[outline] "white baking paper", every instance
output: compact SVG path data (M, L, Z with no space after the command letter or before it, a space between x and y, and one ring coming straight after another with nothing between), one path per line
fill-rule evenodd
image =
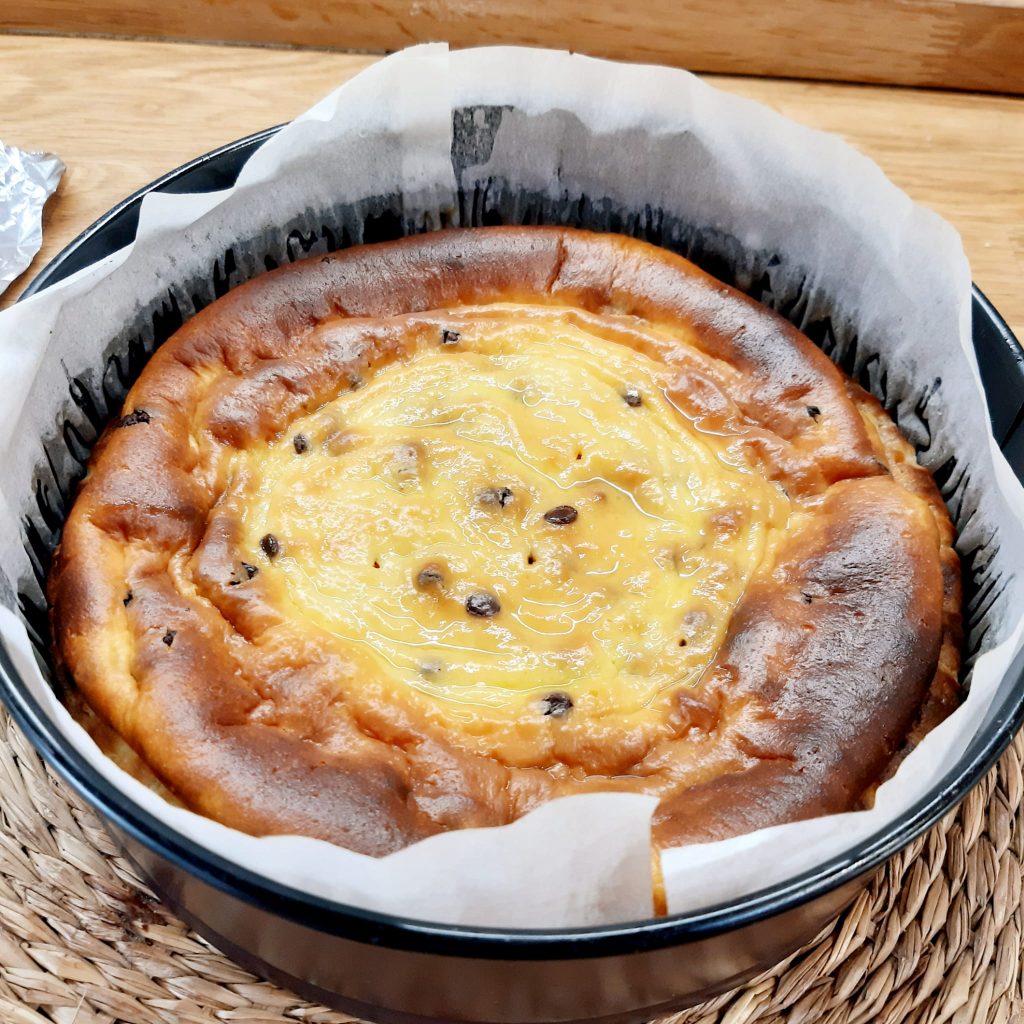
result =
M379 861L302 837L253 838L164 803L109 762L59 704L40 671L27 629L42 613L42 551L53 541L78 466L103 420L114 414L140 362L176 325L228 288L290 258L392 234L494 222L561 223L636 234L692 256L785 313L881 397L938 478L961 531L959 545L977 597L968 611L971 684L966 704L924 741L880 791L874 810L782 826L720 843L670 850L662 856L670 912L707 907L799 874L877 833L937 784L981 726L1007 666L1023 645L1024 495L992 438L970 338L970 274L956 231L895 188L875 165L834 137L803 128L760 106L718 91L682 71L616 64L553 51L493 48L455 52L428 44L386 58L332 94L265 144L246 165L234 188L211 195L148 195L134 245L0 315L0 365L5 383L0 428L0 638L62 732L129 798L218 854L285 884L357 906L440 922L500 926L562 927L640 919L650 915L649 824L655 800L631 794L595 794L558 799L508 827L443 834Z

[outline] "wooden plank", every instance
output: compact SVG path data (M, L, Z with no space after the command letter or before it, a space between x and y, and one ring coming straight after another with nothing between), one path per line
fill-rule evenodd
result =
M275 43L353 50L389 51L415 42L444 39L459 47L499 42L567 48L619 59L664 63L704 72L918 85L1024 94L1024 0L787 0L765 3L760 0L645 0L546 0L490 0L242 0L6 0L0 7L0 29L126 35L167 39Z
M0 129L4 141L28 148L52 149L64 158L69 170L58 194L47 207L43 250L33 270L118 200L160 174L217 145L294 116L373 60L369 57L324 52L0 35L0 94L6 98ZM798 121L838 133L881 164L890 177L918 200L947 217L960 230L977 281L1024 340L1024 129L1024 99L887 88L722 77L715 84L767 104ZM17 284L0 302L9 302L18 289Z

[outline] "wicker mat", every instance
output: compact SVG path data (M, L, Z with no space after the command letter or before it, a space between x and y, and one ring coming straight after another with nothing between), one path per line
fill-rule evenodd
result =
M3 817L0 835L0 1020L5 1024L180 1024L195 1022L344 1022L351 1018L306 1002L237 968L157 904L118 855L95 816L46 770L37 755L4 713L0 714L0 781ZM995 769L958 810L881 871L852 907L802 952L743 987L671 1018L671 1024L854 1024L1022 1021L1022 863L1024 859L1024 739L1019 737Z

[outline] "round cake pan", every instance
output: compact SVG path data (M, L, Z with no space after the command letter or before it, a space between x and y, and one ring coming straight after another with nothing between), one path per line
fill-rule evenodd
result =
M567 930L505 930L450 926L364 911L290 890L232 865L167 829L108 784L67 743L30 694L0 642L0 695L18 724L50 765L94 808L151 887L197 931L249 969L309 997L361 1017L380 1022L459 1021L510 1024L583 1021L638 1022L709 998L768 968L809 940L856 896L875 870L955 807L995 762L1024 720L1024 656L1013 665L975 739L938 785L889 830L800 877L705 911L612 926ZM24 294L30 296L132 241L142 198L147 192L201 192L230 186L247 159L277 129L270 129L214 151L160 178L107 213L43 268ZM973 336L996 436L1018 476L1024 479L1024 353L992 306L976 288L973 297Z

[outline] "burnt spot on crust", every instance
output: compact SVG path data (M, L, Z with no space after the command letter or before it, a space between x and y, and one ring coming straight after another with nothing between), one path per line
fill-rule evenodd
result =
M478 493L476 500L479 505L486 507L498 507L503 508L510 504L514 499L513 491L507 486L487 488Z
M554 692L545 696L541 701L542 714L547 717L564 717L571 711L574 706L572 699L569 695L563 692Z
M307 437L302 433L294 435L293 440L293 445L294 449L297 454L303 454L307 452L309 448L309 443Z
M820 408L814 405L808 405L807 408L807 413L813 420L817 421L821 414Z
M546 522L553 525L568 525L576 521L578 517L578 511L574 506L568 505L561 505L548 510L543 517Z
M465 601L465 608L472 616L488 618L493 617L500 612L501 606L497 597L490 592L481 590L471 594Z
M452 346L458 344L461 339L461 333L452 329L444 328L441 332L441 344L444 346Z
M162 637L162 642L169 647L172 645L177 634L177 630L168 629Z
M129 590L123 600L123 606L128 607L132 602L134 597L133 592Z
M260 548L269 559L273 560L280 552L281 546L279 541L274 534L268 533L260 540Z
M143 409L137 409L132 412L123 416L115 422L115 427L120 428L133 426L139 424L147 424L151 422L151 418L148 412Z

